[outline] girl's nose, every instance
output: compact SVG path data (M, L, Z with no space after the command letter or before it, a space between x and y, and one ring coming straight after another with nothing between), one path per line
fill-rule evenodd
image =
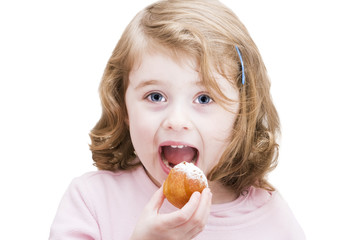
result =
M165 129L177 131L190 130L191 130L193 125L192 124L191 120L189 118L188 113L185 112L180 109L173 109L173 111L170 111L166 118L163 122L163 126Z

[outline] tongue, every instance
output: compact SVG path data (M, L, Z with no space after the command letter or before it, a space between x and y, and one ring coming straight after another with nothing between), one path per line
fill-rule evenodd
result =
M165 146L164 148L163 146L163 153L166 160L170 163L175 165L180 163L184 161L189 162L191 162L193 159L196 153L196 151L194 148L190 147L177 148L173 148L169 146Z

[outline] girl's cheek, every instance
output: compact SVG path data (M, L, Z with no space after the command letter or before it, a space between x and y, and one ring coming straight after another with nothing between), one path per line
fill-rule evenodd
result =
M159 115L154 113L150 111L142 110L144 111L138 111L133 115L131 120L130 121L130 126L131 126L130 130L132 134L136 134L140 137L144 138L147 136L152 136L156 130L159 124Z

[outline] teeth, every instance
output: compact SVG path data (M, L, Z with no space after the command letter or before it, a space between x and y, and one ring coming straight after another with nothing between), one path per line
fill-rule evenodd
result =
M171 145L171 148L180 148L180 149L188 146L184 145Z
M172 168L169 164L167 160L163 158L162 159L166 167L168 167L170 170Z

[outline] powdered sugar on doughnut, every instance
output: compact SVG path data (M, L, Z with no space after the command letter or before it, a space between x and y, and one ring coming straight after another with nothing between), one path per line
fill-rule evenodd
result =
M205 183L205 184L208 188L208 184L207 179L205 175L202 170L197 167L192 163L184 162L181 163L176 165L173 169L179 171L186 173L187 177L191 179L197 179Z

